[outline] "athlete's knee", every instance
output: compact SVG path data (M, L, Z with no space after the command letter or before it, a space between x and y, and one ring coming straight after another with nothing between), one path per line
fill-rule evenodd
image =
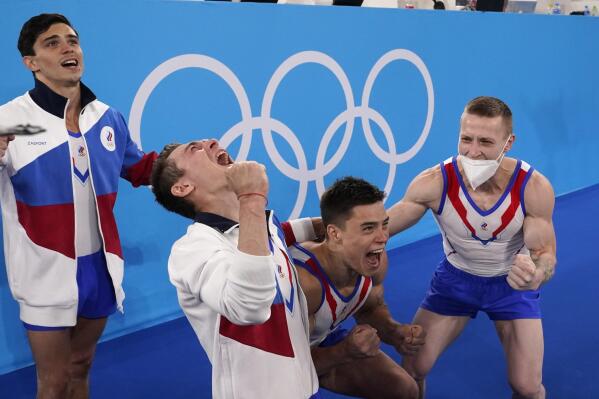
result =
M418 399L419 395L419 390L418 385L415 380L411 377L407 375L403 374L402 376L386 383L388 390L385 398L401 399Z
M417 382L424 381L427 375L431 368L427 363L420 359L413 357L405 357L402 366L410 376Z
M37 399L62 399L66 396L69 378L69 375L66 369L58 367L50 371L44 372L37 371Z
M84 352L74 353L71 356L70 368L69 372L70 376L70 379L79 380L87 379L92 363L94 355L94 350Z
M512 378L510 381L510 385L514 394L516 398L529 399L535 399L542 398L544 390L540 375L539 377L521 376L523 377Z

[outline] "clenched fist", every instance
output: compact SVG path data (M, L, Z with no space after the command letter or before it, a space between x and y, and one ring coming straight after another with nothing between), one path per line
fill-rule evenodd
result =
M511 269L508 274L507 279L508 284L513 288L517 290L537 290L543 281L544 277L543 271L537 268L529 255L517 254L514 259Z
M411 356L418 352L425 342L426 333L421 325L402 324L393 331L394 338L393 339L393 345L399 353L405 356Z
M5 136L0 136L0 158L3 158L5 154L9 144L9 142L15 139L15 135L7 135Z
M264 165L258 163L253 161L246 161L244 162L238 162L233 164L227 169L225 173L229 186L237 196L251 193L258 194L266 198L268 194L269 184Z
M349 356L353 358L363 358L375 356L379 353L380 344L380 340L377 334L377 330L366 324L362 324L356 326L351 330L346 338L342 342Z

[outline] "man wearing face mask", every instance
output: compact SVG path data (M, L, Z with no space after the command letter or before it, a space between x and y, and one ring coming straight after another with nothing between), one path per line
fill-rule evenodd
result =
M421 325L427 333L427 344L415 355L404 360L404 367L419 383L424 398L424 379L439 356L463 330L470 318L474 318L479 310L485 312L494 323L507 359L508 380L513 391L513 398L545 398L545 389L542 383L543 337L538 289L553 276L556 262L556 242L552 220L554 193L549 181L525 162L504 156L514 143L511 109L502 101L492 97L477 97L467 104L461 118L458 149L458 155L420 173L410 184L403 199L389 209L389 232L393 235L415 224L431 208L442 233L445 258L436 270L427 293L412 322Z

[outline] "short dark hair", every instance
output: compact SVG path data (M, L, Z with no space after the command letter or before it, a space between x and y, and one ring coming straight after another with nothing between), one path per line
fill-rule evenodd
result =
M381 201L385 198L385 193L373 185L363 179L349 176L337 180L325 191L320 200L320 207L322 220L325 227L332 223L344 229L346 220L350 218L353 208L360 205L369 205Z
M31 18L23 24L18 40L17 47L22 57L35 55L34 49L33 49L35 42L40 35L48 30L53 25L59 23L65 24L72 28L78 36L78 34L66 17L60 14L41 14Z
M499 116L503 118L507 129L508 135L511 135L513 130L512 121L512 113L508 105L498 98L487 96L481 96L473 99L467 104L464 111L469 114L485 117L492 118Z
M151 179L152 190L155 196L156 201L168 210L176 213L188 218L194 219L196 212L195 208L192 203L184 198L172 195L171 189L176 182L183 176L184 171L178 168L173 160L167 159L175 149L182 144L176 143L172 143L164 146L158 157L153 164Z

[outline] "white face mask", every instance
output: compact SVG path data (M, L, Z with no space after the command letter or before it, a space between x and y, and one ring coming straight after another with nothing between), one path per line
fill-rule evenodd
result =
M511 136L511 134L504 144L501 152L497 158L493 160L474 160L460 154L458 158L462 166L466 176L473 190L475 190L481 185L491 178L496 172L505 154L504 152L505 146L508 142Z

